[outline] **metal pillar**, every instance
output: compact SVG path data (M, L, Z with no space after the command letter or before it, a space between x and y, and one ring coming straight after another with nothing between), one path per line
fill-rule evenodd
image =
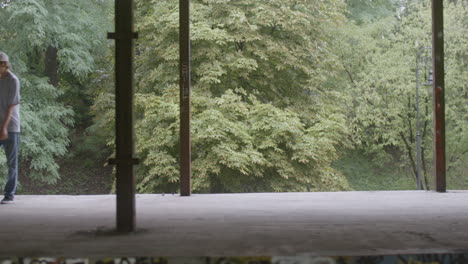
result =
M116 159L109 159L109 164L116 164L116 182L117 204L117 232L134 232L136 227L135 220L135 185L134 166L139 161L133 157L134 153L133 109L133 39L137 38L137 34L133 32L133 0L115 0L115 33L109 33L107 38L115 39L115 83L116 87L115 92L116 108Z
M443 0L432 0L432 25L433 77L434 119L434 133L435 183L435 190L438 192L446 192L446 164L445 141L445 112L444 89L444 47L443 24Z
M191 82L190 71L191 73L190 64L190 57L191 53L190 48L190 0L179 0L179 18L180 16L179 27L180 62L179 66L180 74L180 174L181 196L190 196L191 192L191 148L190 125L190 104Z

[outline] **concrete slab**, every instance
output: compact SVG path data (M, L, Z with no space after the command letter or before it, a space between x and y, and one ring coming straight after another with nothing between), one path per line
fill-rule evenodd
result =
M115 233L115 195L77 196L17 196L14 204L0 205L0 256L106 257L129 256L262 256L311 255L338 256L410 254L431 253L468 253L468 191L453 191L446 193L418 191L396 191L392 192L284 193L214 194L195 194L189 198L176 195L146 194L137 195L137 232L125 235Z

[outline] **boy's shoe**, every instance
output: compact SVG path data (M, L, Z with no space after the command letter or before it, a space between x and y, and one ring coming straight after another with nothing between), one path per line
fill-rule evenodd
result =
M3 204L8 204L13 202L13 199L8 197L4 197L1 201L0 203Z

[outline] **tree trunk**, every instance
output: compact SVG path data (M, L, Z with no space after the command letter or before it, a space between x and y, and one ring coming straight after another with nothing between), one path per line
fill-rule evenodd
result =
M424 179L426 187L426 190L430 190L430 187L428 181L428 177L425 154L425 149L423 146L421 149L421 155L423 170ZM428 128L429 123L427 119L424 122L423 128L422 139L423 139L427 136ZM429 111L428 104L429 104L428 97L426 97L425 100L425 116L427 116L429 115Z
M428 180L428 176L424 153L425 149L426 148L422 147L422 152L421 150L422 157L421 155L422 159L423 170L424 180L426 188L424 189L429 190L430 190L430 188Z
M220 180L215 176L210 176L210 193L224 193L225 191L223 186Z
M412 168L413 174L417 182L417 172L416 163L412 155L412 151L411 147L407 141L403 132L400 132L400 136L402 139L406 147L407 153L410 160L410 164Z
M57 57L58 49L54 47L50 46L48 46L45 57L45 72L49 79L50 84L51 84L56 87L58 86L58 81L59 83L58 76L58 61Z

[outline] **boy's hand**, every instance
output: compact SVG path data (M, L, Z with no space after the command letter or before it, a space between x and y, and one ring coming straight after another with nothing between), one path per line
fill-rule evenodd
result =
M8 139L8 132L6 128L2 128L0 131L0 140L4 140Z

